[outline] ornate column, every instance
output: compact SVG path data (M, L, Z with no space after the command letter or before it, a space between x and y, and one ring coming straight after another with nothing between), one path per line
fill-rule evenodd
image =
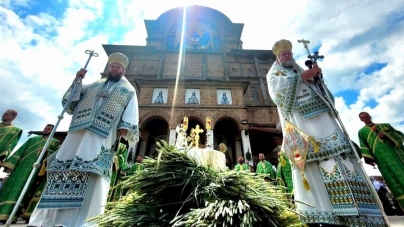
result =
M206 135L206 147L211 149L215 148L213 147L214 141L214 135L213 130L207 130Z
M241 155L243 155L241 141L241 137L239 136L235 136L235 144L236 154L236 158Z
M207 148L213 149L214 147L214 136L212 128L212 121L210 117L208 117L207 116L205 125L206 131L206 142L205 144Z
M168 143L170 144L168 145L173 145L174 147L176 139L176 133L177 135L176 130L174 127L174 129L170 129L169 139Z

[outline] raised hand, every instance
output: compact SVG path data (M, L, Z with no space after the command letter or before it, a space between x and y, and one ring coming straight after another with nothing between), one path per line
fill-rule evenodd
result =
M80 78L81 76L82 78L83 80L85 76L85 75L87 72L88 71L82 68L76 73L76 80Z

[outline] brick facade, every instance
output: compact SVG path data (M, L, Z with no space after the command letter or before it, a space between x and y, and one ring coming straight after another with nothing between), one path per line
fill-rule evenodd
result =
M156 20L145 20L148 33L147 46L134 46L104 45L104 49L108 55L114 52L122 52L130 58L130 62L126 76L138 91L138 97L140 116L141 139L146 142L150 136L150 132L157 129L148 128L149 123L158 120L168 123L167 132L157 132L169 134L186 116L197 121L205 128L205 119L210 116L214 132L229 135L234 135L234 138L226 138L233 143L240 140L240 134L241 130L251 131L250 143L255 144L256 151L252 151L253 155L262 150L271 150L282 143L282 135L280 130L274 129L279 120L276 106L269 96L265 76L274 61L275 57L270 50L242 50L241 36L243 24L232 23L229 18L217 11L206 7L198 6L191 6L193 14L188 16L201 30L186 34L182 59L178 60L180 55L178 41L180 31L177 18L182 13L182 8L177 8L166 12ZM199 104L185 104L185 92L189 88L200 89ZM166 103L154 104L152 98L154 88L168 88ZM231 90L232 105L218 104L218 89ZM226 134L226 128L215 128L217 124L224 121L231 128L237 131ZM236 144L229 144L235 151ZM181 63L180 71L177 72L179 63ZM178 73L180 78L175 80Z

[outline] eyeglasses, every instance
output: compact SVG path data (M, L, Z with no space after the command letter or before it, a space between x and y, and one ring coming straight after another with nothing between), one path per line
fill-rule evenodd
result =
M293 56L293 53L291 52L285 52L279 55L282 57L284 57L290 55L288 56Z

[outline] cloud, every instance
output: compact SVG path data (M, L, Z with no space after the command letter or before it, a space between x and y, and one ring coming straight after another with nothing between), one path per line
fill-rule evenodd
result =
M0 5L3 5L7 7L7 8L16 7L16 6L21 7L27 7L29 4L30 0L1 0L0 3Z
M291 40L294 46L293 51L298 62L303 66L307 54L305 49L296 41L303 38L311 41L310 50L317 49L326 57L319 64L323 69L325 81L336 96L336 107L352 139L357 141L357 132L364 124L358 120L357 114L362 111L368 111L376 122L388 122L398 128L404 128L404 104L402 100L404 82L403 78L404 50L404 1L392 0L387 4L382 1L366 1L326 2L315 0L287 1L243 0L234 0L231 5L227 1L207 0L175 0L171 1L143 0L130 1L100 0L89 1L83 0L76 0L47 3L40 1L20 0L16 1L0 0L0 48L3 52L0 56L0 78L2 82L1 90L0 111L10 108L16 108L20 113L15 123L26 131L41 130L45 124L55 122L62 109L60 99L71 83L77 70L88 60L84 50L96 50L100 56L91 60L84 83L89 83L99 78L107 59L101 44L146 45L147 34L144 23L145 19L154 20L167 11L177 7L193 4L211 7L226 15L234 23L244 23L242 38L244 49L271 49L274 42L283 38ZM60 125L59 130L67 130L70 119L66 116ZM26 140L25 134L20 144Z
M352 139L357 141L357 132L364 124L359 121L358 113L362 111L368 111L376 122L388 122L399 127L403 124L404 117L400 114L403 109L403 102L401 98L403 94L401 87L404 86L402 70L404 59L400 54L404 49L404 25L403 10L404 3L400 1L392 1L388 6L381 2L367 2L351 1L343 4L335 2L326 5L318 2L313 7L302 9L303 13L296 17L290 28L286 29L286 37L291 37L291 41L303 37L312 41L312 48L321 42L320 54L325 55L325 59L319 63L323 70L326 82L333 93L350 94L358 94L358 97L336 97L336 107ZM295 45L294 51L299 57L297 62L304 62L305 56L303 48ZM378 64L383 65L370 70L369 67ZM347 105L346 98L354 102Z
M1 111L11 108L17 109L20 113L14 123L25 130L19 145L26 141L25 133L31 130L41 131L46 123L55 123L62 109L61 98L73 80L77 70L84 66L88 56L83 52L87 49L95 50L99 53L100 57L92 59L88 67L89 72L84 81L89 82L98 79L105 66L107 56L104 52L101 45L108 42L108 35L94 32L92 36L88 36L87 24L96 19L99 14L100 5L95 3L93 7L84 3L72 2L71 7L66 9L64 15L60 20L46 13L42 12L35 15L27 15L23 18L5 4L0 6L0 18L4 21L0 26L0 32L1 48L4 54L0 55L0 67L1 81L6 82L7 86L2 86L2 98L0 102ZM67 130L70 119L65 113L65 119L60 122L59 130Z

